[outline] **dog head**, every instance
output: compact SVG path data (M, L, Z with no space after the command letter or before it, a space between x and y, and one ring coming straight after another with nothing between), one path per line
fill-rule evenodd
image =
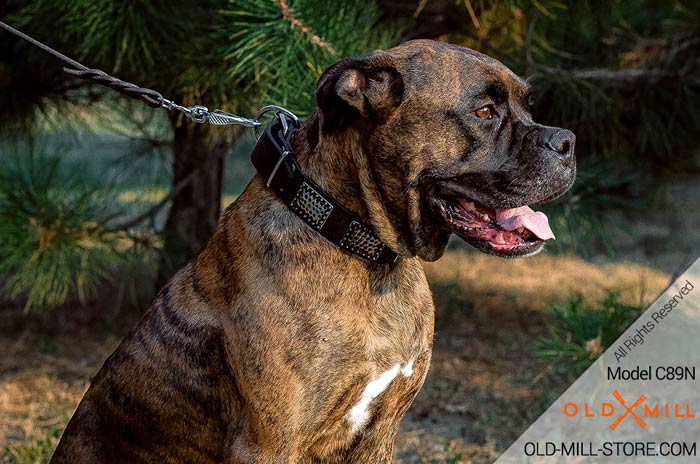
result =
M523 81L497 60L468 49L444 43L421 40L408 42L395 48L341 61L328 69L321 77L317 90L321 137L341 133L354 135L361 149L390 221L406 248L426 261L441 257L452 232L482 251L508 257L531 255L541 250L545 239L553 238L545 214L532 211L527 205L543 203L558 197L570 188L575 178L574 135L570 130L536 124L529 113L529 88Z

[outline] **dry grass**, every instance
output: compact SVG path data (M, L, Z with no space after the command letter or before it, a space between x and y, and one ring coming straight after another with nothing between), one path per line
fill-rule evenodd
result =
M592 264L575 257L540 255L527 259L507 260L485 255L456 250L446 254L442 259L433 263L426 263L425 269L431 283L435 285L456 285L467 294L475 294L486 298L487 302L494 298L494 304L502 304L507 301L518 307L537 311L545 308L545 303L564 300L571 291L581 292L586 299L597 300L603 298L605 288L618 291L623 302L636 303L643 302L643 306L649 305L669 282L669 275L635 263L618 263Z
M0 361L0 450L4 451L10 446L15 448L15 454L24 452L25 462L40 462L25 457L33 452L39 441L50 435L52 428L62 430L88 385L90 377L119 342L116 338L95 339L72 335L47 338L29 334L22 334L16 337L4 336L0 338L0 351L4 354ZM5 452L1 462L14 462L9 452Z
M500 452L522 432L566 385L541 378L545 367L534 356L537 336L542 335L545 303L565 300L570 291L580 291L588 298L599 299L605 287L618 290L624 301L638 302L643 284L645 304L650 302L668 285L668 275L634 264L613 264L593 265L574 258L541 256L525 260L508 261L479 254L452 251L436 263L428 263L425 267L435 295L436 309L436 336L432 366L426 384L404 421L397 442L396 453L397 463L492 463ZM90 377L119 342L117 336L63 334L50 336L27 333L20 335L0 335L0 450L6 450L0 462L44 463L41 453L55 444L55 429L62 429L88 385Z

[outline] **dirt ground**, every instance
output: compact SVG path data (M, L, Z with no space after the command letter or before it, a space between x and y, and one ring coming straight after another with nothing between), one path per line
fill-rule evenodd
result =
M575 258L542 255L526 260L507 260L455 250L439 261L425 266L434 294L436 309L436 334L432 366L425 385L404 420L396 445L396 463L491 463L566 387L565 382L548 374L547 366L535 357L537 338L544 334L545 303L565 300L571 290L582 292L591 302L601 298L604 288L619 290L624 301L649 304L669 284L668 274L633 264L590 264ZM91 331L49 328L39 335L35 327L19 332L2 324L4 329L0 336L0 448L5 454L0 462L18 462L23 455L21 462L42 462L32 455L37 447L51 448L87 387L90 377L119 342L124 329Z

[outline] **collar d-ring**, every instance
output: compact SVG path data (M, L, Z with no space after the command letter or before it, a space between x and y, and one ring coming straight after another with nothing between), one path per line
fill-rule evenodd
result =
M281 115L280 119L283 125L284 135L286 135L288 131L288 122L286 117L290 118L294 127L299 127L301 123L298 117L290 111L278 105L266 105L259 109L255 116L255 120L259 121L267 113L272 112L276 115ZM262 124L255 127L254 130L256 140L260 140L262 133Z

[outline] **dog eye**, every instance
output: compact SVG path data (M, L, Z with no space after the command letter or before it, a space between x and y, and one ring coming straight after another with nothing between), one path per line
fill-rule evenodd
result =
M487 105L478 109L474 112L477 117L481 119L492 119L494 113L492 105Z

